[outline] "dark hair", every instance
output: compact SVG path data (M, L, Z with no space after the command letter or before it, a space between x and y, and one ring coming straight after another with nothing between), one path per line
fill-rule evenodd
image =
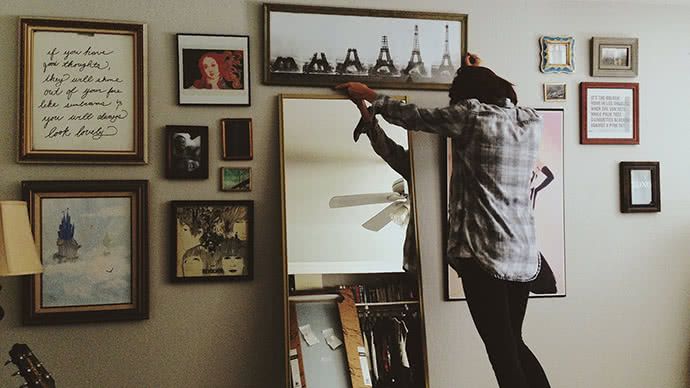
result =
M459 68L453 81L449 91L450 103L454 104L461 100L472 99L477 99L483 103L494 104L499 101L506 99L510 99L515 104L517 104L517 96L512 84L506 80L498 76L491 70L485 67L469 66L464 66Z

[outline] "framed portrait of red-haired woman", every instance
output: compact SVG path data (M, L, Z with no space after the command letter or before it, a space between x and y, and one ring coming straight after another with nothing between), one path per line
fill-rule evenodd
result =
M178 70L178 105L233 105L250 106L249 47L249 36L225 35L179 34L177 36Z

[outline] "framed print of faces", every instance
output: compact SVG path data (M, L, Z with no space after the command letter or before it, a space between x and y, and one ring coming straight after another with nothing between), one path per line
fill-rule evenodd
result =
M227 105L250 106L249 42L249 36L220 35L181 34L177 34L178 68L178 105Z
M541 53L540 70L544 73L572 73L575 67L574 62L574 45L575 41L573 37L563 36L544 36L540 38Z
M172 215L171 233L172 248L172 277L174 281L197 280L226 280L251 279L253 275L253 201L172 201L171 205Z
M638 75L638 38L617 38L595 37L592 40L592 67L591 72L592 76L623 77L634 77Z

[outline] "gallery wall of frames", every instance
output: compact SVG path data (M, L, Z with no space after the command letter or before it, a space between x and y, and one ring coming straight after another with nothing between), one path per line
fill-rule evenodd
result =
M444 12L414 9L356 8L267 3L248 4L255 27L245 23L212 27L181 22L179 30L161 29L157 20L100 17L65 11L58 17L37 11L13 16L16 33L16 101L2 112L16 115L13 153L2 158L20 171L3 178L29 206L29 214L44 273L25 277L9 293L18 297L15 308L7 308L13 328L0 339L32 342L58 366L54 378L69 374L54 348L41 348L40 341L56 345L53 335L64 334L76 342L65 346L76 351L79 331L152 330L144 325L160 316L181 315L176 331L183 339L179 345L155 344L133 356L138 361L161 350L185 353L185 342L212 349L215 341L240 343L237 357L251 353L253 339L238 340L229 329L229 340L208 338L204 333L210 320L229 324L244 336L251 331L260 345L276 351L267 362L276 376L260 378L292 388L316 387L313 382L322 377L318 357L331 359L332 387L430 387L425 296L460 306L465 299L462 283L450 266L441 265L442 295L424 296L421 271L396 270L344 271L356 261L332 265L339 270L311 270L313 264L301 262L297 272L287 257L296 236L318 236L331 220L310 228L294 222L295 215L312 204L321 188L321 166L337 162L341 175L353 181L368 174L346 165L356 157L343 150L336 162L318 159L322 150L342 151L329 143L336 136L324 135L331 102L342 100L332 86L349 81L361 82L414 104L429 95L442 102L466 53L477 49L469 24L476 22L469 10L444 7ZM554 272L556 291L532 296L562 302L569 296L566 220L566 187L571 170L564 149L575 146L583 152L613 146L622 151L608 161L616 165L617 179L607 183L620 194L612 199L623 218L661 212L661 180L659 160L637 160L634 150L653 134L640 118L646 113L638 76L647 70L639 64L645 49L634 32L584 36L560 29L561 34L542 33L510 39L525 39L533 50L525 55L534 73L527 87L539 91L540 99L529 101L544 119L542 142L529 186L536 222L542 268ZM416 233L413 179L386 171L386 188L408 215L401 228L389 219L401 249L408 227ZM399 365L376 366L383 358L370 349L379 323L385 321L390 332L410 334L408 347L397 354ZM452 161L450 140L438 138L438 176L431 190L442 194L442 217L432 221L445 236ZM189 377L187 369L172 377L186 381L217 382L211 377ZM190 365L208 375L202 355L194 355ZM337 108L330 117L345 116L356 124L355 113ZM243 370L236 381L250 381L256 370ZM155 111L153 102L163 101L170 109ZM254 298L275 308L251 307ZM138 380L119 374L118 380L134 384ZM361 34L339 34L355 25ZM109 342L122 355L127 345ZM165 43L165 50L151 46L153 33L158 44ZM343 193L357 185L341 181ZM235 298L242 298L242 309L234 310ZM290 109L291 99L307 105ZM402 139L410 151L415 141ZM210 357L224 357L217 348ZM85 349L95 360L98 351ZM309 183L309 192L297 195Z

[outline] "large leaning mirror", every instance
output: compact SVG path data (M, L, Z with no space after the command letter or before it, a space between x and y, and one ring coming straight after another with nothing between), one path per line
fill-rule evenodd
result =
M428 387L426 348L419 267L416 263L419 252L416 235L413 172L407 132L379 118L380 136L365 133L358 137L353 134L361 114L348 98L328 95L280 95L280 113L283 228L283 259L285 299L285 338L286 386L292 388ZM370 137L379 139L375 146L370 141Z

